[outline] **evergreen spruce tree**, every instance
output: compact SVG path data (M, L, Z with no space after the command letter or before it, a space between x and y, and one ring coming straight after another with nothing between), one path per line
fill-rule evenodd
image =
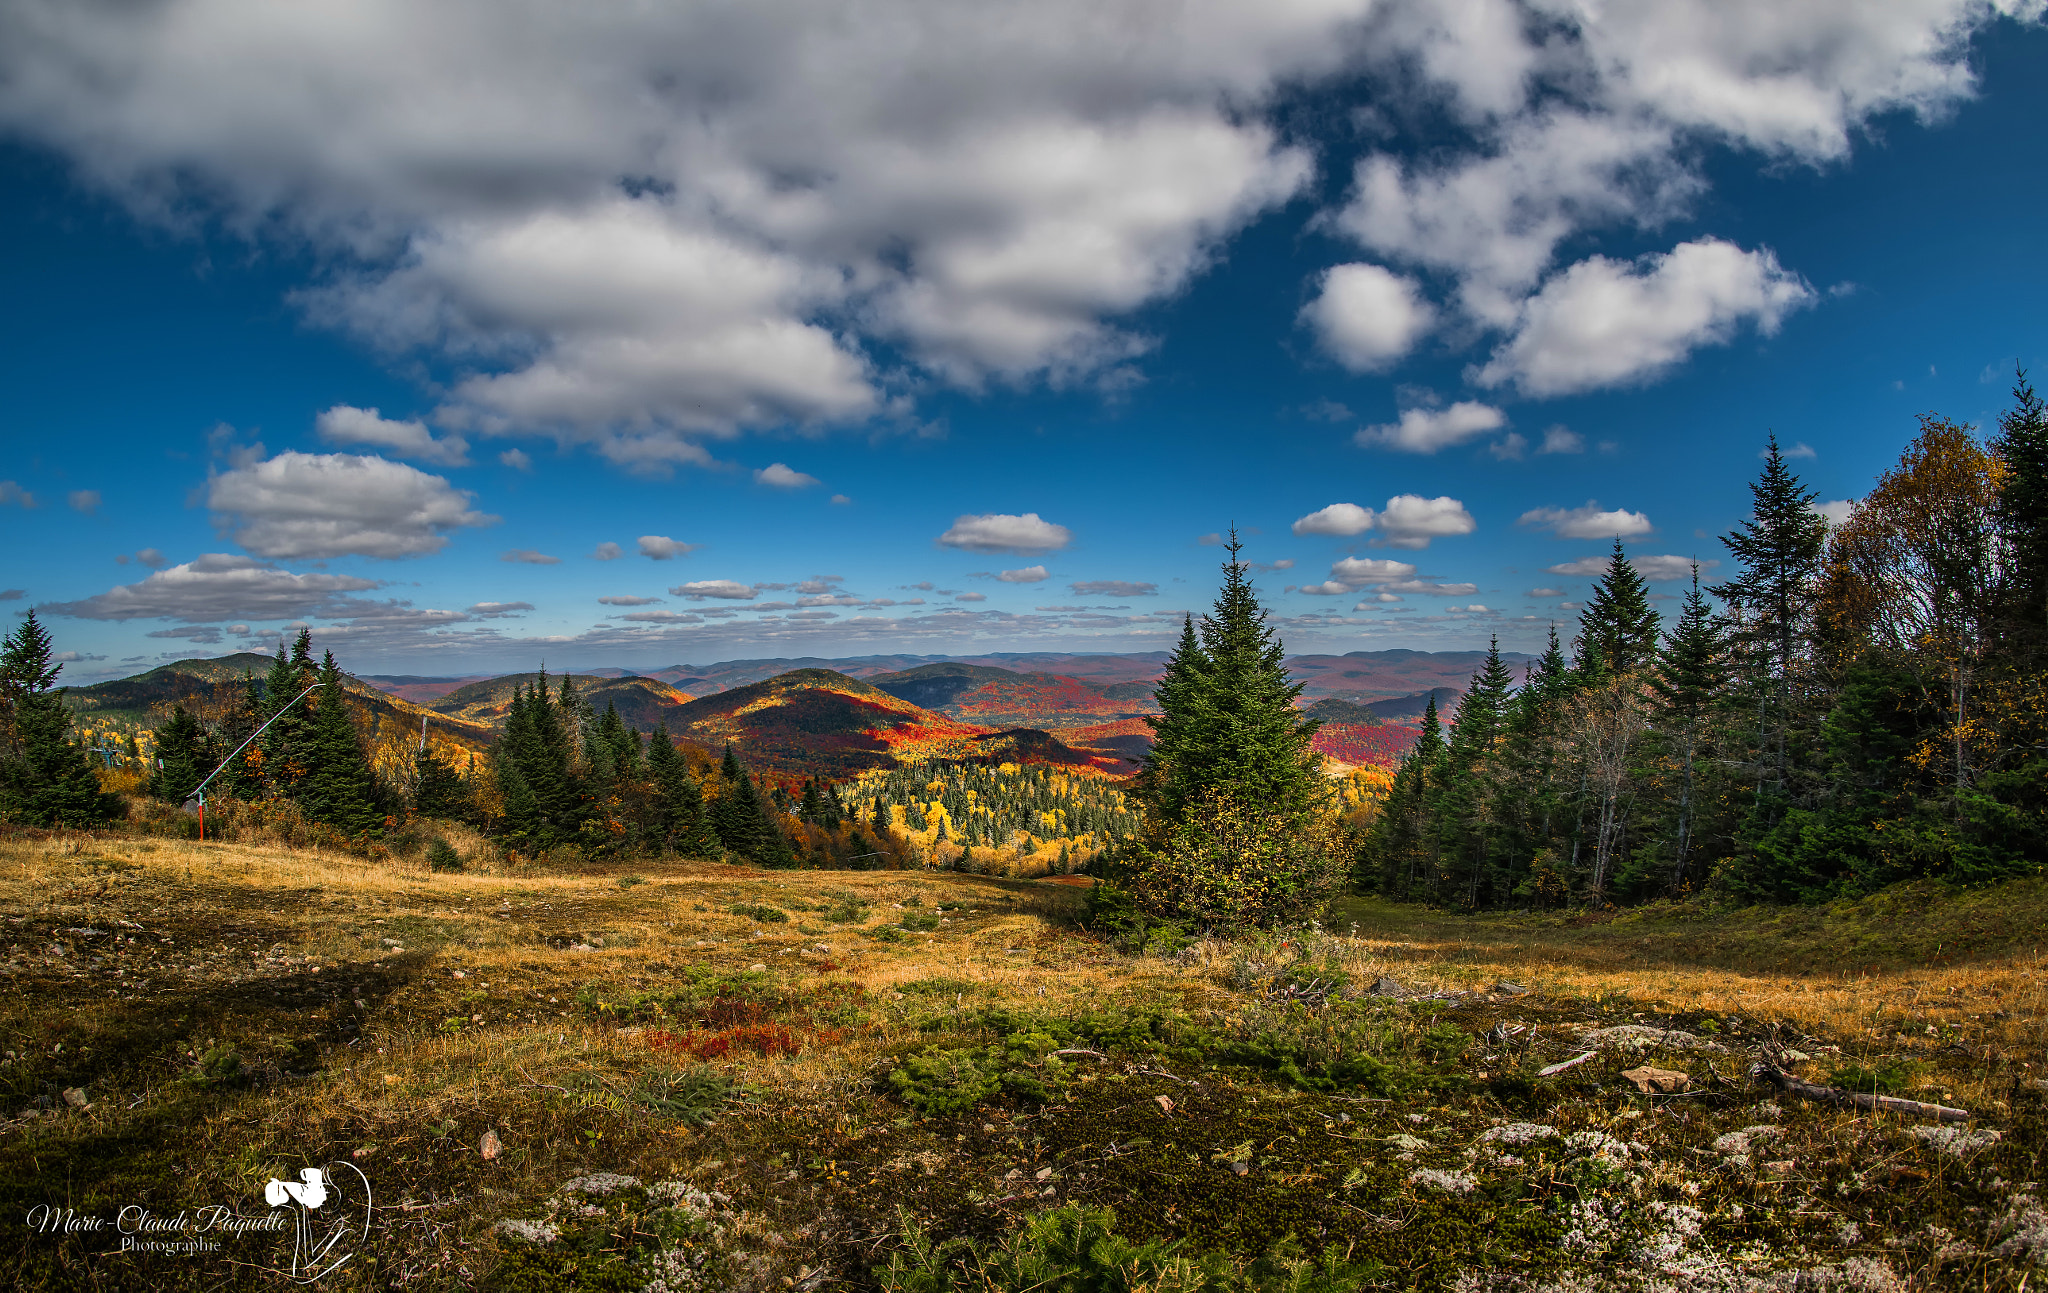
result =
M241 703L236 714L220 731L218 746L224 755L239 748L268 717L266 681L249 674L244 679ZM264 758L259 749L246 749L237 757L234 765L224 770L216 782L225 796L245 800L261 799L267 792L267 782L262 770Z
M474 795L466 778L429 745L420 751L415 762L416 773L412 810L416 816L450 820L468 820L476 812Z
M2005 618L2010 626L2006 655L2019 655L2035 668L2048 648L2048 404L2037 395L2022 369L2017 372L2013 394L2015 405L2000 420L1999 432L1990 442L2006 475L2000 484L1996 515L1998 528L2010 551L2009 593Z
M1426 767L1434 769L1440 762L1447 747L1436 704L1434 690L1427 695L1424 714L1419 724L1417 743L1410 756Z
M1709 732L1710 712L1719 702L1728 674L1727 650L1717 618L1701 591L1696 563L1683 610L1660 651L1653 683L1660 702L1659 728L1662 742L1678 769L1673 807L1673 853L1671 887L1682 892L1691 878L1689 871L1699 813L1700 767Z
M151 770L148 785L151 796L176 804L183 804L219 761L215 746L196 717L178 703L167 723L156 730L154 743L157 766Z
M669 850L686 857L715 856L721 847L708 819L701 789L686 760L675 748L664 726L657 728L648 748L649 771L657 787L657 832Z
M1627 559L1621 541L1616 538L1608 570L1597 583L1581 616L1581 630L1578 642L1578 669L1588 680L1602 676L1627 674L1655 659L1660 618L1650 604L1646 581Z
M1487 814L1490 783L1500 771L1488 761L1503 733L1511 701L1513 675L1500 656L1497 635L1491 641L1487 660L1473 676L1470 688L1461 696L1444 756L1443 791L1438 800L1435 826L1439 839L1440 856L1450 863L1447 879L1467 906L1477 906L1484 888L1491 882Z
M1162 827L1179 824L1194 799L1219 793L1283 813L1311 813L1323 807L1328 793L1310 742L1320 722L1302 719L1295 703L1303 688L1286 674L1284 646L1271 629L1240 559L1241 545L1233 531L1225 545L1224 581L1211 614L1203 616L1198 643L1192 622L1184 623L1183 635L1155 692L1162 714L1151 720L1156 742L1147 762L1148 780L1142 791L1153 819Z
M711 807L711 823L719 841L728 849L761 866L789 865L790 858L788 844L759 785L747 772L728 743L721 771L727 784L724 792Z
M1148 840L1132 852L1128 877L1139 905L1156 914L1221 927L1298 919L1321 902L1337 877L1338 851L1328 807L1330 792L1310 743L1319 723L1303 719L1296 704L1302 689L1286 672L1284 647L1267 622L1232 530L1215 607L1196 628L1190 620L1154 694L1163 711L1152 723L1156 738L1137 794L1146 811ZM993 824L974 817L964 824L970 832L990 831Z
M296 782L294 798L305 815L350 836L379 832L383 816L379 809L380 792L359 735L347 711L344 677L328 651L319 670L320 688L306 742L307 773Z
M72 715L54 684L63 666L52 661L52 640L31 609L16 630L0 640L0 708L6 719L7 749L0 756L0 818L45 827L98 825L113 819L121 810L118 796L102 792L90 754L70 740Z
M1194 629L1193 616L1185 616L1182 634L1153 691L1161 712L1144 720L1153 730L1154 742L1142 761L1141 794L1157 817L1166 821L1178 821L1190 797L1200 792L1195 777L1204 762L1197 752L1214 743L1215 716L1209 706L1212 669Z
M1791 764L1790 732L1794 676L1812 631L1814 607L1826 537L1826 520L1812 508L1818 496L1789 471L1774 435L1769 440L1764 471L1752 485L1753 511L1740 529L1721 539L1743 568L1735 579L1709 590L1734 612L1732 638L1758 697L1759 778L1780 801L1786 794Z
M537 847L551 847L577 839L584 818L582 792L572 764L576 750L574 710L579 702L570 679L562 679L562 702L550 693L544 665L527 695L528 737L516 751L520 759L520 772L532 794L539 817L534 837Z
M524 688L515 683L504 726L491 752L491 767L503 805L500 832L513 847L536 851L543 846L540 841L543 822L538 801L524 775L523 766L531 757L535 737L530 709Z
M271 793L293 795L297 782L309 772L309 734L319 693L275 716L319 679L310 654L310 630L301 629L289 656L281 642L263 687L262 720L275 719L259 741L261 777Z

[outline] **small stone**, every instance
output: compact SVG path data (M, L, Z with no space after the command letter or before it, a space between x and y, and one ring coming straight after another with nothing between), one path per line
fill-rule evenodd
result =
M466 973L461 970L454 970L452 976L457 979L461 979L466 978Z
M78 1087L66 1088L62 1093L63 1100L73 1108L83 1109L88 1107L88 1099L84 1090Z
M351 1158L356 1161L366 1160L372 1156L375 1150L375 1146L366 1146L355 1149L351 1154Z
M1620 1076L1631 1082L1643 1093L1671 1093L1685 1090L1690 1084L1690 1076L1682 1072L1646 1066L1623 1071Z
M497 1159L503 1152L503 1145L501 1139L494 1130L487 1130L480 1139L479 1146L479 1153L483 1160L490 1161Z
M1513 996L1526 994L1531 990L1523 986L1505 980L1495 984L1492 991Z
M749 967L749 972L758 973L764 973L767 969L765 964L756 963Z
M1370 989L1371 994L1385 996L1394 996L1400 994L1401 988L1393 979L1383 976L1376 980Z

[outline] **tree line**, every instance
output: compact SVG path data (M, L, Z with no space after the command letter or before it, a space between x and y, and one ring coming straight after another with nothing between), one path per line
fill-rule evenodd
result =
M1519 686L1494 650L1442 731L1433 706L1356 858L1356 882L1394 897L1470 907L1624 901L1711 890L1740 901L1817 902L1923 876L1970 884L2039 872L2048 855L2048 410L2022 372L1995 434L1928 414L1899 460L1839 524L1827 521L1773 438L1743 523L1723 538L1734 575L1716 586L1694 581L1667 626L1619 541L1566 649L1556 633Z

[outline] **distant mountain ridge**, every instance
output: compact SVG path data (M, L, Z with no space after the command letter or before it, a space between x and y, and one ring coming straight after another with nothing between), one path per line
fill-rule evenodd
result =
M1150 748L1154 681L1168 658L1164 651L1123 655L1033 652L954 657L878 655L833 662L814 658L742 660L641 671L607 667L571 673L580 694L599 712L612 705L629 728L647 733L664 725L673 736L716 749L729 740L768 770L847 775L913 758L1012 758L1128 769ZM1325 722L1316 747L1346 762L1387 762L1414 742L1414 725L1431 697L1447 720L1486 653L1397 650L1289 657L1286 665L1303 686L1302 707ZM427 721L438 735L470 749L485 748L505 721L514 687L533 685L536 673L496 676L365 675L349 683L372 731ZM169 703L194 703L222 684L268 673L270 656L243 654L173 662L129 678L73 689L71 703L81 711L152 724ZM1532 657L1502 653L1519 681Z
M712 749L731 741L753 765L784 774L845 776L929 758L970 758L990 761L1045 762L1113 769L1117 759L1075 749L1041 730L999 730L954 719L837 671L805 667L693 701L677 710L675 734Z
M273 664L273 658L259 653L239 653L224 657L171 662L130 678L68 689L63 700L83 716L153 728L177 704L199 713L222 702L223 689L234 694L250 677L262 683ZM443 715L351 675L342 675L360 725L373 734L397 728L416 733L425 719L436 741L470 751L483 751L496 737L494 726L457 715Z

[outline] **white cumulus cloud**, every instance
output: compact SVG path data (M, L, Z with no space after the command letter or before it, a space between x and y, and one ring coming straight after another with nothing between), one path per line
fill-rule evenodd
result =
M1346 557L1332 564L1330 573L1332 579L1351 586L1357 586L1412 577L1416 572L1416 566L1411 563L1387 559L1359 558Z
M331 407L318 415L315 422L316 432L324 442L341 445L368 445L389 451L395 456L447 466L467 465L467 442L456 434L437 440L424 423L416 419L398 420L383 418L377 408L361 408L344 404Z
M1628 537L1650 533L1654 528L1646 514L1617 509L1602 511L1595 500L1582 506L1569 509L1550 507L1533 509L1522 514L1517 523L1524 527L1549 530L1559 538L1574 539Z
M1726 241L1709 238L1681 244L1672 251L1631 264L1593 255L1559 274L1520 307L1512 335L1475 375L1482 386L1514 385L1526 395L1551 396L1647 381L1674 367L1701 346L1727 343L1742 323L1753 323L1763 335L1774 335L1787 314L1816 300L1814 291L1798 276L1783 269L1771 251L1746 251Z
M494 524L499 519L472 509L473 494L452 487L447 480L376 456L337 454L317 455L288 451L214 477L208 490L208 506L232 528L234 541L257 556L288 559L354 555L393 559L440 552L454 529Z
M751 600L758 595L758 590L749 585L730 580L700 580L687 582L668 590L670 594L695 601L710 599L723 600Z
M686 556L701 546L679 541L666 536L652 535L643 535L636 540L640 554L654 560L668 560L678 556ZM600 545L598 552L600 559L610 559L603 555L605 548L615 548L615 544Z
M1418 283L1375 264L1356 263L1333 266L1322 274L1318 294L1302 311L1302 318L1312 327L1325 351L1351 372L1382 370L1408 353L1434 323L1435 311L1421 295Z
M1857 501L1844 499L1814 503L1812 510L1823 516L1833 525L1839 525L1845 523L1853 513Z
M1703 575L1721 564L1717 559L1704 559L1672 555L1630 555L1627 559L1645 579L1659 581L1689 578L1694 565L1698 565ZM1598 577L1607 573L1612 557L1598 556L1546 567L1546 573L1572 577Z
M1458 401L1443 409L1413 407L1403 411L1396 423L1364 427L1354 434L1354 441L1362 447L1381 447L1422 454L1433 454L1442 449L1458 445L1504 426L1507 420L1500 409L1477 401Z
M1432 539L1473 533L1477 523L1460 501L1446 496L1426 498L1410 493L1391 497L1377 519L1377 528L1387 546L1408 549L1424 549Z
M1013 552L1021 555L1064 549L1072 541L1072 533L1067 527L1045 521L1036 512L1019 515L993 514L974 515L963 514L935 541L940 545L973 552Z
M1298 536L1314 534L1337 536L1354 536L1370 529L1374 523L1376 513L1371 509L1348 503L1335 503L1300 518L1292 523L1292 532Z
M1049 573L1044 565L1034 565L1018 569L1001 571L994 576L1001 582L1020 584L1041 582L1049 578Z
M337 612L348 604L342 594L379 587L376 580L322 573L295 574L263 561L232 554L209 554L156 572L136 584L120 586L84 600L38 607L44 614L101 620L168 619L186 623L223 623L236 620L277 620Z
M1476 585L1468 582L1443 582L1411 579L1391 582L1382 586L1382 591L1393 593L1404 593L1437 596L1455 596L1468 595L1477 591Z
M1075 596L1102 596L1114 598L1123 598L1143 596L1153 596L1157 594L1157 585L1153 583L1115 580L1096 580L1073 583L1069 587Z
M819 484L818 478L793 470L783 463L777 462L755 472L756 482L776 488L797 489Z

